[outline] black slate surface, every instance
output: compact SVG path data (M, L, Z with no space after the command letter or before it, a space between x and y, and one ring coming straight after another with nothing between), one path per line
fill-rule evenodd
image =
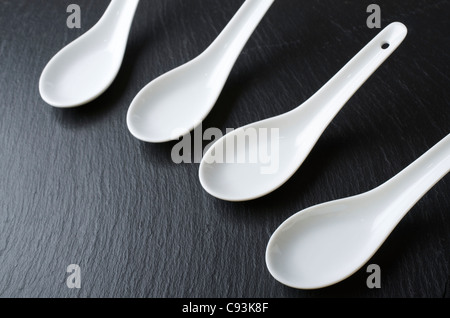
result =
M262 297L266 298L355 297L450 297L450 178L446 176L411 210L368 264L378 264L382 271L380 290L366 287L366 266L347 280L328 288L307 291L291 289L275 281L267 271L264 258L266 245L273 231L289 216L312 205L370 190L395 175L450 132L450 50L449 19L450 1L376 1L381 6L383 27L394 21L401 21L410 29L406 40L354 96L331 123L302 167L284 186L268 196L251 202L231 203L218 200L204 192L198 180L198 163L174 165L170 155L174 143L152 145L135 140L127 130L125 118L130 102L143 86L159 75L197 56L212 42L243 2L239 0L141 0L133 25L123 65L113 85L98 99L83 107L70 110L54 109L41 100L38 89L39 76L49 59L60 49L86 31L99 19L109 2L105 0L76 0L82 11L82 29L66 28L66 8L73 0L0 0L0 297ZM299 105L314 93L380 31L366 27L368 1L278 0L272 7L243 50L215 107L202 128L217 127L223 131L288 111ZM82 289L69 289L66 285L68 264L81 265Z

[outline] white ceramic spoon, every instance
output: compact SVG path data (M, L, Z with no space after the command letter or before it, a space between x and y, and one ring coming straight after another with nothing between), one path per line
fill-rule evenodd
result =
M112 0L101 19L87 32L65 47L52 58L44 69L41 76L39 86L41 96L49 105L60 108L69 108L86 104L101 95L111 84L115 78L121 66L127 42L130 29L139 0Z
M202 122L211 110L218 98L228 77L230 72L247 41L261 20L272 4L274 0L246 0L239 10L217 38L201 55L189 62L155 79L142 89L131 103L127 116L127 123L129 130L136 138L146 142L160 143L178 139L192 130Z
M266 252L266 263L270 272L276 280L288 286L300 289L312 289L325 287L343 280L357 271L372 257L401 220L420 198L450 171L450 134L421 157L393 178L380 186L368 192L355 196L318 205L299 212L282 223L269 240Z
M295 109L287 113L242 127L224 136L211 146L202 159L199 171L199 179L204 189L210 194L220 199L231 201L242 201L254 199L270 193L286 182L298 169L328 125L343 106L357 90L400 44L407 34L407 28L402 24L396 21L385 28L321 89L307 101ZM268 156L259 155L267 152L272 151Z

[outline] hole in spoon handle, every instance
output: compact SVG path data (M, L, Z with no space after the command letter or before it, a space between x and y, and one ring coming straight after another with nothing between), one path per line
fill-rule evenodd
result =
M386 50L391 49L388 51L395 50L402 42L407 34L407 28L402 23L398 22L394 22L387 26L378 36L380 39L380 46L382 50Z

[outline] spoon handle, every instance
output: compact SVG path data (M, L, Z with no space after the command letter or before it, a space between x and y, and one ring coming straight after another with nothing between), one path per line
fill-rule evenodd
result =
M275 0L246 0L227 25L207 50L214 50L214 54L210 54L220 58L219 59L220 63L224 63L227 68L231 69L248 40L262 19Z
M309 107L310 113L314 117L311 119L315 127L319 127L324 130L344 105L364 83L378 68L398 47L407 35L407 29L402 23L394 22L389 25L384 29L372 40L352 59L330 80L305 103L293 111L299 111L299 116L304 116L304 106Z
M102 17L100 21L105 20L111 20L107 22L109 23L104 23L104 25L108 25L110 27L114 27L118 29L116 31L122 31L121 36L125 36L128 37L128 31L130 27L134 17L136 10L140 0L111 0L111 1ZM108 32L108 34L115 33L113 32ZM116 36L118 35L115 31Z
M114 43L125 43L128 39L129 33L134 17L138 5L140 0L111 0L106 10L98 22L93 28L94 30L96 27L98 32L101 28L103 30L99 33L102 37L102 41L110 43L112 48ZM122 50L126 50L124 46Z
M396 217L400 220L428 191L450 171L450 134L449 134L419 158L398 174L391 179L374 190L376 192L381 191L386 203L395 207L392 212L397 213Z

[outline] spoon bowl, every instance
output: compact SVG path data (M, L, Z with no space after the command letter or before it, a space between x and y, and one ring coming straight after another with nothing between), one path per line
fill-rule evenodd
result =
M327 287L348 278L363 266L376 252L406 214L422 196L450 171L450 134L393 178L371 191L351 197L325 203L308 208L293 215L280 225L268 242L266 253L266 263L269 271L276 280L290 287L302 289L313 289Z
M218 98L226 78L221 76L214 82L209 74L216 66L210 60L208 54L203 54L190 62L161 76L143 88L131 103L127 118L127 123L130 133L138 139L147 142L160 143L176 139L188 133L203 121L208 114Z
M386 233L386 222L382 222L373 227L378 212L371 201L369 193L359 197L318 205L302 211L284 223L280 227L272 236L268 246L266 257L266 263L272 275L280 282L291 287L305 289L312 289L332 285L348 277L354 273L371 258L375 250L381 245ZM360 240L367 233L371 233L371 239Z
M252 200L272 192L274 187L279 187L293 175L314 145L311 139L301 138L294 133L301 127L308 125L306 117L300 118L288 113L239 128L226 135L226 138L219 139L205 155L200 165L199 176L203 188L213 196L223 200L232 201ZM219 159L216 153L222 153ZM249 160L253 156L254 160Z
M52 60L51 65L42 74L40 88L42 98L49 104L53 106L62 108L79 106L93 100L104 92L110 85L120 66L118 62L118 54L106 48L95 48L93 53L86 55L81 47L86 45L91 47L95 47L87 43L91 39L85 38L87 40L77 42L81 45L75 45L73 49L68 49L63 51ZM99 75L95 77L85 71L91 69L96 69Z
M41 96L49 105L60 108L68 108L80 106L92 101L103 93L113 82L121 66L131 25L139 0L113 0L98 23L88 31L65 47L54 56L45 67L40 78L39 88Z

